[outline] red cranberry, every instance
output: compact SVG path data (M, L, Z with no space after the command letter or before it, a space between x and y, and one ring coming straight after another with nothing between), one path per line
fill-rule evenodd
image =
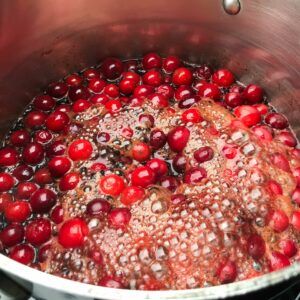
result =
M33 104L35 108L36 109L44 111L49 111L54 108L56 103L54 99L48 95L41 95L39 96L38 96L33 100Z
M101 286L111 288L121 289L125 288L123 284L122 283L121 279L117 277L105 276L99 281L98 285Z
M300 231L300 211L294 211L292 214L291 219L291 223L296 230Z
M173 158L172 162L172 166L173 168L176 172L181 173L185 172L187 164L187 157L182 154L178 154Z
M141 167L137 167L132 173L131 179L132 183L132 185L137 186L143 187L144 188L152 184L154 184L155 180L155 174L151 168L147 166L139 166Z
M16 195L17 197L22 199L26 199L30 198L31 195L37 190L37 186L34 183L30 182L21 182L17 187Z
M169 99L169 98L173 97L174 93L174 91L172 87L170 85L166 84L161 84L163 85L158 86L156 90L157 93L160 94Z
M288 240L284 240L280 241L279 246L284 255L290 258L296 255L297 251L297 248L295 242L292 240L286 239Z
M293 191L292 196L292 201L293 201L299 205L300 205L300 188L297 188Z
M148 53L143 57L142 62L143 67L145 70L149 70L155 68L161 68L162 64L162 60L160 56L156 53Z
M17 147L22 147L26 145L26 144L30 142L30 136L29 132L23 129L19 129L21 130L14 131L11 135L10 140L13 145Z
M108 101L105 105L105 109L106 108L108 112L113 113L118 112L122 107L122 105L120 101L118 100L112 100Z
M124 68L123 64L119 59L115 58L106 58L103 62L101 66L101 70L103 74L106 78L110 80L114 80L120 77L122 73Z
M288 122L286 118L281 114L277 113L269 113L265 118L265 122L273 128L278 129L285 129L287 126L288 128Z
M50 171L52 176L56 177L60 177L64 175L67 171L68 172L71 166L71 163L69 159L65 157L53 157L48 163L48 167Z
M38 254L38 262L42 263L48 260L49 256L50 248L51 250L51 246L52 245L48 244L43 246L39 249Z
M71 87L69 91L68 95L71 101L74 102L79 99L85 99L85 100L89 99L90 95L91 95L90 92L87 87L80 85L82 86L79 86Z
M146 143L141 142L137 142L133 145L132 150L132 157L136 160L140 162L142 162L148 160L151 154L151 151L149 147Z
M7 193L0 193L0 212L1 214L4 210L7 204L8 203L13 201L13 198L11 194Z
M20 244L22 245L18 245L11 249L10 254L9 252L9 257L14 260L18 262L23 264L28 265L33 261L35 255L33 247L30 246L26 244Z
M225 145L222 149L222 154L228 159L234 159L237 153L237 151L236 147L228 144L229 145Z
M33 211L33 212L38 213L47 213L56 203L57 199L57 195L51 190L43 188L41 188L34 192L30 198L30 204Z
M149 142L152 147L157 150L158 149L162 148L166 143L167 139L167 137L162 130L158 129L154 129L150 134L150 142Z
M228 261L224 264L222 264L217 273L218 273L218 276L221 283L229 283L234 282L237 276L237 271L236 264L232 261Z
M142 114L140 115L139 116L139 122L147 128L150 128L154 126L154 119L152 115L148 114Z
M41 144L45 144L49 143L52 139L53 137L52 133L47 130L39 130L35 132L34 139L36 142Z
M22 155L23 159L25 163L29 164L34 165L38 164L43 161L44 157L44 150L42 145L38 143L29 143L29 144L25 146Z
M267 105L260 103L258 104L253 105L253 107L255 107L261 115L264 115L268 113L269 107Z
M50 172L48 168L42 168L38 170L37 170L34 176L34 180L38 185L43 186L47 184L49 184L53 182L53 180Z
M207 81L203 79L199 79L201 80L195 82L193 86L195 90L199 92L199 90L203 85L207 84Z
M163 78L160 72L156 70L150 70L145 73L142 78L144 84L152 86L157 87L163 82Z
M81 84L83 79L77 74L72 74L68 76L65 80L68 86L77 86Z
M267 126L262 125L258 125L258 126L253 127L253 130L254 134L262 140L267 141L272 141L273 137L273 132L271 128Z
M193 184L201 182L201 180L207 177L207 174L205 169L201 167L193 167L186 172L184 176L184 183L191 184Z
M289 219L283 210L276 210L272 212L270 216L269 225L275 232L282 232L286 230L288 228L289 224Z
M31 210L29 205L28 202L20 200L18 200L16 201L7 203L4 212L5 217L8 222L12 222L21 223L27 220L31 213Z
M93 163L91 167L90 166L90 171L94 173L97 172L104 170L107 170L107 166L105 164L101 163Z
M180 59L176 56L167 56L163 61L163 69L164 69L166 73L171 73L173 72L180 67L181 63Z
M217 85L213 83L206 83L201 86L198 91L198 95L201 97L206 97L210 98L214 100L219 100L220 96L221 98L221 93Z
M185 202L186 200L186 196L183 194L174 194L171 196L171 200L174 205L178 205Z
M145 195L144 189L134 186L129 186L124 189L121 195L120 201L125 205L129 205L129 206L143 199Z
M91 157L93 150L92 144L87 140L81 139L79 139L72 142L69 147L68 152L69 157L74 161L85 160L89 159Z
M265 242L260 235L256 234L253 234L248 238L247 243L247 250L250 256L256 260L260 259L264 256L266 249Z
M115 208L108 213L108 220L112 227L116 228L116 229L120 228L124 229L129 223L131 218L131 213L129 209L127 208Z
M14 185L14 179L10 174L6 173L0 172L0 192L2 192L10 190Z
M11 166L17 164L18 160L18 155L17 151L13 148L9 147L5 147L0 150L0 166L4 167L9 166Z
M16 224L12 223L14 224L10 224L3 229L0 233L0 240L5 247L11 247L16 245L22 242L24 237L24 230L22 226L18 224Z
M78 173L74 172L70 172L70 173L64 175L61 179L59 183L59 187L61 191L65 191L72 190L76 188L80 180L80 176Z
M168 106L168 100L164 95L155 93L151 95L150 94L149 99L153 105L154 108L163 108Z
M111 205L107 201L100 199L94 199L87 204L87 209L86 207L87 214L91 216L95 216L100 215L104 213L106 214L107 213L111 210Z
M117 196L122 192L125 187L125 184L123 178L119 176L114 174L110 174L110 175L105 176L101 179L99 184L102 191L104 193L111 196Z
M290 265L289 259L286 256L279 252L275 251L271 253L269 258L270 260L270 267L272 271L275 271L283 268Z
M122 79L119 84L119 86L120 92L126 95L128 95L132 94L136 86L136 83L134 79Z
M154 87L153 87L149 85L142 84L142 85L137 86L134 91L134 97L144 97L142 98L146 97L154 92Z
M179 126L174 128L168 133L167 139L169 146L171 149L171 150L176 152L180 152L184 149L187 144L189 139L190 133L189 129L183 126Z
M228 107L233 108L242 105L243 103L244 102L242 97L241 94L237 93L229 92L231 93L226 94L224 100L227 106L230 106Z
M138 84L140 81L140 77L137 73L130 71L128 72L124 72L122 76L124 78L122 79L127 79L131 80L136 84Z
M292 148L291 153L294 158L296 158L300 159L300 149L293 149Z
M172 80L175 85L191 85L192 81L193 81L193 77L192 73L189 69L184 67L180 67L175 70L172 77Z
M94 262L98 265L103 266L103 257L101 253L101 252L96 249L92 249L94 250L91 250L90 256L93 261Z
M104 91L105 94L112 98L115 98L119 96L119 87L117 85L113 84L109 84L105 86Z
M272 195L282 195L283 193L283 191L281 185L277 182L273 180L269 180L267 184L267 188L271 194Z
M48 88L48 94L51 96L55 98L61 98L65 96L68 91L68 87L65 83L61 82L57 82L50 84Z
M298 167L293 170L293 175L296 181L297 187L300 187L300 167Z
M182 109L186 109L189 108L199 101L199 100L197 96L192 96L192 97L182 100L179 102L178 107Z
M171 191L172 192L173 192L177 189L178 185L178 181L177 181L176 177L172 176L166 176L161 179L160 184L162 187L167 189Z
M200 148L194 152L194 157L198 163L202 163L208 161L212 159L214 155L214 152L212 148L208 146L205 146Z
M175 91L175 92L174 96L176 100L181 101L192 97L193 95L194 97L194 93L191 87L190 86L180 85Z
M25 237L27 241L31 244L35 246L39 246L43 244L49 240L51 236L51 224L49 220L43 218L39 218L34 220L27 224L25 228Z
M295 147L297 145L297 141L293 134L292 133L287 131L282 131L284 132L280 132L277 136L277 139L282 143L287 146L291 147Z
M246 99L247 103L252 104L258 103L262 101L263 99L263 91L261 87L253 84L249 84L245 89L243 93L243 97Z
M229 88L229 92L238 93L242 93L244 91L244 87L239 85L233 85Z
M64 154L66 149L66 145L62 142L63 141L57 140L50 145L47 150L47 155L51 157L52 156L59 156Z
M143 105L145 98L143 97L133 97L129 98L129 106L132 107L141 107Z
M258 111L254 107L247 105L241 105L243 106L239 106L234 109L234 113L235 115L245 126L250 127L255 125L261 121L261 117Z
M92 96L90 101L94 104L104 104L108 102L109 101L109 97L107 95L103 94L96 94Z
M203 65L197 68L196 69L196 75L200 78L204 78L202 79L209 80L210 78L212 73L211 68L206 65Z
M66 114L70 113L71 111L71 105L67 104L61 104L57 106L55 110L55 112L62 112Z
M24 165L19 165L13 172L13 176L19 181L26 181L31 179L33 175L33 170L30 166Z
M182 121L184 121L186 123L190 122L194 123L198 123L202 121L203 121L203 119L199 112L199 110L195 108L190 108L183 112L181 117Z
M146 165L152 169L156 175L157 178L159 178L167 174L168 170L168 166L167 166L166 162L161 159L157 158L152 158L154 159L149 160Z
M55 111L49 115L45 122L47 129L52 131L54 132L58 132L62 131L69 122L69 118L67 114L63 112Z
M64 218L64 211L62 206L60 205L56 205L58 206L54 207L51 213L51 219L55 224L59 224L63 222Z
M61 245L65 248L78 248L83 246L85 238L89 233L89 229L85 221L79 218L75 218L67 221L63 224L59 231L58 236L58 240Z
M73 104L72 108L75 113L78 113L86 111L91 105L92 104L88 101L84 99L79 99L77 100L73 103Z
M286 172L290 172L290 168L289 163L287 159L283 154L279 153L274 153L271 158L274 165L280 169L286 171Z
M100 78L100 74L96 69L92 68L90 68L86 69L83 73L83 77L87 80L90 81L96 78Z
M218 85L219 86L224 87L228 87L232 84L234 83L234 76L229 70L225 69L219 69L219 70L215 72L212 76L212 81Z

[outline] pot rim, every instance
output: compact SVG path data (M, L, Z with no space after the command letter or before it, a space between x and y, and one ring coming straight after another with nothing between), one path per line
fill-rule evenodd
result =
M294 263L293 265L278 271L269 273L261 276L224 285L210 287L182 290L147 291L107 288L78 282L63 278L43 272L21 264L1 254L0 255L0 269L9 274L32 283L40 285L47 288L53 289L66 294L74 295L98 299L117 300L124 299L204 299L222 299L226 297L242 295L267 287L300 275L300 263Z

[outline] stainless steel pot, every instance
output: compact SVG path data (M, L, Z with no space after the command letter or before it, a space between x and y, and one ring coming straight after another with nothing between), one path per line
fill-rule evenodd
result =
M114 55L126 58L139 56L153 50L163 54L176 54L191 61L200 62L205 61L217 66L226 66L234 71L243 83L257 82L265 88L273 105L280 111L287 115L296 133L300 138L300 119L299 115L300 93L300 0L261 0L241 1L241 12L236 16L225 14L220 0L142 0L125 1L121 0L50 0L36 1L11 0L0 2L0 123L1 133L5 132L11 123L36 93L50 81L58 79L69 73L96 63L106 56ZM190 290L149 292L143 291L118 290L88 285L66 280L28 268L0 255L0 267L23 285L32 290L36 297L51 299L188 299L214 299L243 294L283 281L300 274L300 265L296 264L286 269L257 278L221 286Z

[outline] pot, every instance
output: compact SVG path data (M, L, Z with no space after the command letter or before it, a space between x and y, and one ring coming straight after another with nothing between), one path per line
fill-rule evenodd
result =
M119 0L82 0L70 1L54 0L32 1L13 0L0 2L0 70L0 131L2 136L32 97L50 82L61 78L70 73L95 64L107 56L117 56L125 58L137 57L150 51L156 51L163 55L176 54L193 62L207 62L216 67L221 66L230 68L243 83L257 82L264 87L272 104L281 112L287 116L296 134L300 138L300 120L299 116L300 90L299 72L300 68L300 0L264 0L240 1L240 13L233 15L225 12L223 5L232 5L228 12L237 13L239 9L237 0L201 0L175 0L145 1L133 0L126 2ZM293 278L300 274L300 264L295 264L282 270L248 280L220 286L189 290L171 291L142 291L120 290L88 285L71 281L40 272L17 263L0 254L0 268L27 289L32 290L34 296L45 299L217 299L249 293Z

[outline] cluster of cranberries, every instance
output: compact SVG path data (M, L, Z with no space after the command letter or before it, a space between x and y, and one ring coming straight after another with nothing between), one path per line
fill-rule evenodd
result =
M183 152L190 139L190 126L205 121L196 106L203 97L211 99L228 109L242 125L249 128L261 140L267 142L276 141L289 148L295 158L299 159L300 151L296 148L297 140L289 129L288 121L284 116L274 111L266 104L263 90L259 85L251 84L246 87L236 83L233 73L226 69L219 69L214 72L207 65L195 66L184 63L176 56L170 56L163 59L157 53L149 53L140 60L121 61L115 58L106 58L99 67L87 69L83 72L67 76L64 80L50 84L46 92L34 98L21 121L17 124L8 136L3 147L0 151L0 212L2 216L0 227L0 247L10 258L27 265L35 266L45 261L53 239L57 238L59 245L66 249L82 247L91 232L85 217L106 216L111 228L125 231L131 220L132 216L130 207L146 197L147 188L153 185L159 185L170 191L173 205L179 205L186 201L186 195L176 192L180 184L195 185L200 184L208 175L202 164L213 159L215 154L210 146L199 147L192 155L198 165L190 167ZM113 170L101 162L94 162L90 167L90 171L101 174L98 184L99 196L105 195L118 200L120 205L114 207L107 199L99 197L86 204L86 214L74 217L66 217L61 200L62 196L78 188L82 179L79 168L83 162L93 161L97 150L93 142L88 139L78 138L82 126L75 120L95 107L104 109L105 114L117 117L119 112L129 107L141 107L146 101L150 101L152 108L158 110L167 109L170 114L178 108L181 112L181 124L166 132L155 126L155 117L150 114L141 114L138 119L140 123L151 129L148 140L133 140L127 159L134 162L135 167L126 178ZM273 271L290 264L289 258L295 256L298 250L296 241L286 238L280 242L281 252L275 250L270 257L270 266ZM275 232L284 232L290 224L300 232L300 211L295 210L289 218L283 210L274 210L269 217L269 223ZM273 159L275 165L285 171L293 173L297 186L291 196L293 202L300 206L300 167L291 170L287 159L279 153ZM235 263L230 260L220 264L216 272L221 284L235 281L238 272ZM258 261L266 252L265 242L260 235L255 234L247 240L247 250L250 256ZM99 280L99 285L120 288L124 287L121 279L107 275ZM275 181L269 181L269 190L277 196L283 193L281 186ZM228 160L235 158L237 150L233 147L226 147L221 151ZM169 162L154 154L164 148L174 154ZM105 132L99 132L96 137L98 143L107 143L111 136ZM103 264L100 251L92 251L91 258L96 264ZM122 128L121 136L130 140L134 134L132 128Z

